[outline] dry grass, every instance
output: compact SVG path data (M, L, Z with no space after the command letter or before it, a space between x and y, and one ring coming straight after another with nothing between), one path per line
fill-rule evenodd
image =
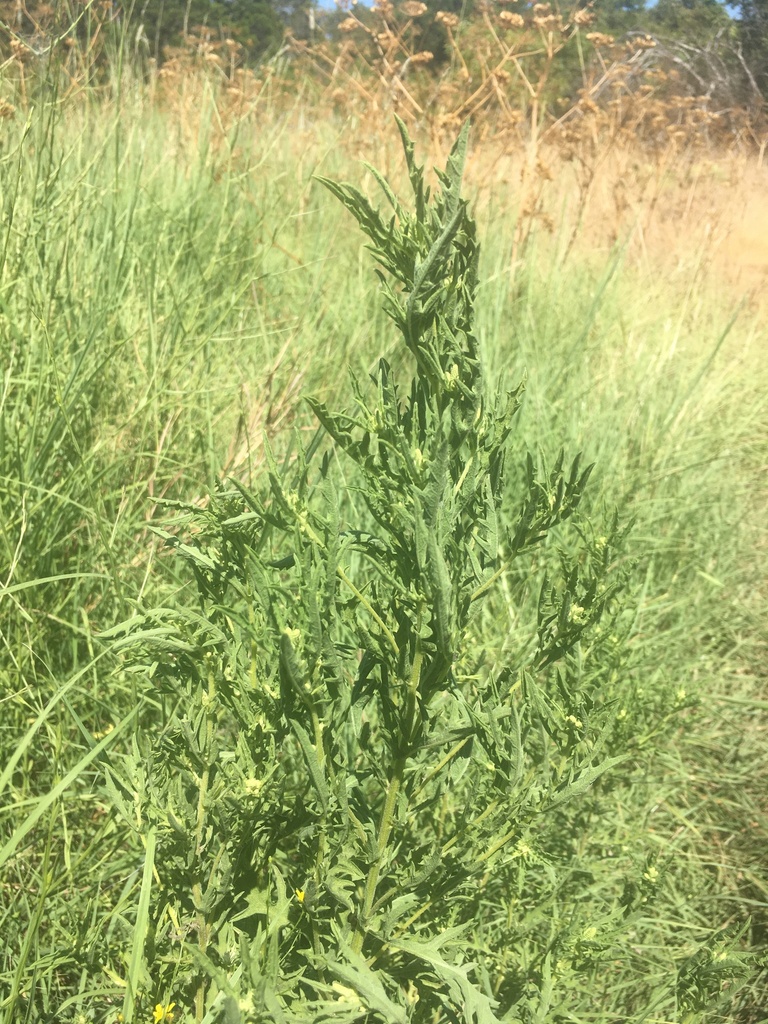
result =
M600 258L617 243L644 273L680 280L683 287L723 288L757 308L762 304L768 264L768 207L765 164L766 128L749 110L714 105L657 51L653 39L638 35L620 42L594 30L592 12L576 8L562 15L540 3L526 16L490 6L471 22L438 11L432 26L443 32L450 60L436 71L430 52L418 49L420 34L433 19L416 0L397 5L378 0L372 10L352 7L333 33L315 44L290 37L279 56L256 70L243 66L239 45L200 29L191 32L184 47L167 51L162 66L149 59L140 75L132 65L116 66L106 25L98 25L86 45L65 36L59 40L58 91L74 122L84 125L96 99L102 110L132 107L137 124L148 110L164 119L167 158L187 175L204 162L215 178L254 166L255 140L264 140L257 161L269 167L272 147L279 145L282 161L290 151L298 183L323 147L335 151L339 165L366 158L395 180L402 172L392 114L401 115L431 164L441 164L461 119L471 117L475 123L468 181L480 210L500 207L516 221L510 275L513 280L533 234L549 237L559 260ZM50 70L20 38L11 40L0 95L0 119L21 120L39 88L50 88ZM558 96L564 61L573 61L577 53L581 86L571 99Z
M151 63L140 101L169 115L177 131L168 140L169 154L209 147L224 173L241 159L251 160L249 140L260 133L274 137L274 124L282 124L281 145L294 149L299 177L305 168L305 153L316 151L318 136L345 159L367 159L395 178L402 173L392 114L402 116L432 164L442 164L460 121L469 116L475 123L469 178L477 203L498 202L517 218L513 263L522 258L532 231L551 233L561 259L586 258L620 243L643 270L690 281L692 268L698 285L727 288L760 304L768 265L768 207L764 158L768 131L750 110L720 104L696 93L695 84L656 52L654 40L640 35L620 42L593 30L591 11L575 8L563 16L538 3L529 17L489 8L470 24L442 11L435 18L448 40L450 63L435 73L429 51L418 50L418 31L430 17L418 1L397 5L381 0L370 11L352 7L334 38L313 45L290 37L281 56L256 71L241 66L238 48L231 40L216 41L202 30L190 36L186 47L170 53L160 69ZM563 62L577 50L582 88L570 99L556 96Z

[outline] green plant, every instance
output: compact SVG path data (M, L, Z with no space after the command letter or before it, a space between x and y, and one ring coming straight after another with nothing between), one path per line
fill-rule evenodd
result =
M625 576L619 555L625 533L616 520L600 531L576 514L590 471L559 456L549 469L530 454L515 474L506 465L520 390L492 393L485 383L473 323L478 251L472 220L459 190L468 137L464 128L432 197L404 127L400 125L415 203L410 213L374 170L393 212L386 220L356 188L323 180L364 229L379 266L387 313L402 338L414 376L403 391L385 360L367 385L353 379L355 413L337 413L311 400L320 428L307 448L298 439L279 461L267 442L268 485L262 494L238 484L213 494L205 508L177 503L178 515L159 533L192 569L201 605L148 611L111 631L114 645L163 697L159 724L136 733L131 754L113 754L105 772L112 803L144 840L146 857L127 970L123 1017L171 1005L196 1021L477 1022L562 1020L570 1005L589 1009L590 981L620 961L623 929L658 890L663 874L651 857L623 876L589 845L589 833L610 799L611 771L627 765L635 740L614 695L627 635L615 608ZM496 628L495 586L511 579L516 593L538 591L536 622L511 641L503 664L484 655L484 639ZM568 519L575 524L556 546L553 531ZM675 992L673 978L653 1002Z

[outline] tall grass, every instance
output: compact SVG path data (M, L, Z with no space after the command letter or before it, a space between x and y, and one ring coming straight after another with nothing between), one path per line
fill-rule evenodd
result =
M0 772L0 1021L114 1020L125 1003L126 981L144 986L134 940L146 938L147 849L113 812L100 765L107 749L123 750L136 721L151 731L166 712L113 655L98 635L144 607L193 607L189 578L148 529L162 498L201 502L227 472L253 484L263 471L262 430L287 447L289 427L309 424L300 393L338 395L344 363L365 374L379 355L396 355L366 269L366 254L331 199L312 182L312 174L359 179L358 156L377 161L388 140L351 134L309 111L273 112L266 101L224 131L213 92L197 92L194 117L181 120L146 102L140 89L116 99L64 101L53 91L7 126L0 165L3 211L0 334L3 378L0 396ZM610 821L584 816L583 850L599 851L603 878L583 879L588 890L653 863L660 893L635 925L629 965L601 991L584 992L580 1020L628 1020L659 991L658 1020L679 1020L668 978L710 942L715 963L721 929L747 927L733 956L766 943L766 609L765 474L768 415L763 331L757 313L700 250L669 264L665 253L638 245L637 224L658 209L658 196L622 225L614 248L556 222L551 236L540 214L520 207L512 173L483 176L488 151L478 149L470 164L483 245L477 327L487 363L510 380L527 373L520 444L553 455L562 443L596 463L590 509L619 507L635 519L633 589L624 624L629 652L612 683L615 699L633 709L632 768L616 782ZM521 619L535 612L521 597L525 581L510 575L492 610L475 627L491 663L516 641ZM747 982L701 1020L765 1021L766 975L752 964ZM489 906L483 929L505 928L497 907ZM135 1020L152 1020L147 1003L137 1005Z

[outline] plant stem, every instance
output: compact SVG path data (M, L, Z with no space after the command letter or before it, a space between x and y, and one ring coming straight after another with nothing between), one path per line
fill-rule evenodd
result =
M510 562L505 562L479 587L469 596L472 603L476 601L495 585L498 580L509 567Z
M314 882L319 888L323 877L323 866L326 845L327 809L322 812L318 825L318 838L315 858L314 875ZM311 713L315 742L318 758L322 768L326 768L326 761L323 740L323 725L314 702L311 702ZM322 952L321 941L313 918L311 926L313 949L318 955ZM329 776L333 778L332 769L329 765Z
M352 943L352 952L361 953L367 924L375 899L376 890L380 879L381 867L389 842L394 822L394 816L398 797L401 790L406 764L411 751L411 746L417 714L417 696L423 655L418 637L416 651L408 686L401 738L401 749L394 763L379 824L376 846L376 858L370 866L366 881L361 911Z
M206 813L207 809L206 800L210 778L210 754L213 748L216 688L214 672L210 671L208 677L208 688L204 705L206 718L204 755L206 763L200 778L198 793L197 817L195 835L195 855L198 861L198 871L202 852ZM193 902L197 909L198 943L201 953L206 953L210 933L210 929L203 905L203 892L200 874L192 886ZM195 1021L199 1024L203 1019L205 1012L205 978L201 976L195 995Z
M393 635L382 619L370 603L349 578L343 569L339 566L336 571L339 577L349 588L353 592L360 602L368 611L382 630L388 641L396 657L399 656L399 649L396 641Z

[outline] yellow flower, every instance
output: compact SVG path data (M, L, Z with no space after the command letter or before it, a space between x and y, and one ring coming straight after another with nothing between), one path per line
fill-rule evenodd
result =
M299 902L303 904L305 899L305 891L301 889L295 889L295 894Z
M161 1022L168 1022L168 1024L174 1020L174 1015L173 1010L176 1004L172 1002L167 1004L163 1004L159 1003L155 1006L153 1014L153 1024L161 1024Z

